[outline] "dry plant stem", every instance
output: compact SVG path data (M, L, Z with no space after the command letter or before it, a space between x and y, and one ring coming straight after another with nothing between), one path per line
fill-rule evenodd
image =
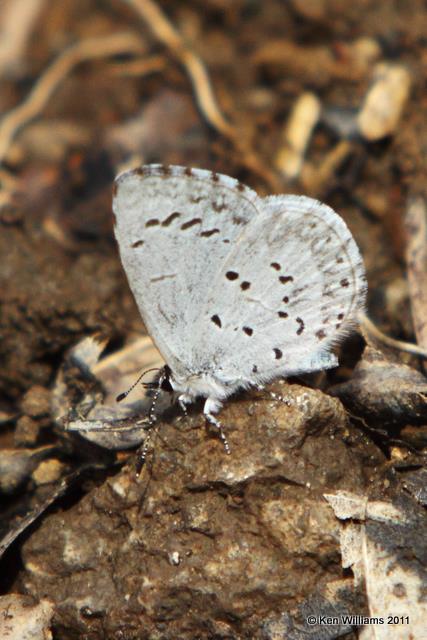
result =
M0 14L0 77L9 74L21 67L28 41L34 26L46 4L46 0L9 0L1 3Z
M365 330L368 335L370 334L385 345L396 349L402 351L427 359L427 350L414 344L394 339L386 335L378 329L368 317L363 314L359 314L359 321L361 328Z
M149 26L155 35L182 63L189 75L194 89L199 107L211 125L226 136L231 137L235 136L234 128L226 121L217 104L210 82L207 71L203 63L185 43L180 34L171 23L155 2L151 0L126 0L140 15Z
M303 165L305 153L313 131L319 119L321 110L321 103L318 97L314 93L308 92L304 92L298 97L293 106L290 115L282 132L282 143L276 157L275 163L278 171L290 180L296 179L299 175Z
M46 70L41 76L24 102L6 114L0 123L0 164L4 159L12 141L19 130L42 112L54 91L63 80L73 69L77 65L83 61L125 53L136 53L141 51L141 40L136 36L127 32L104 37L90 38L80 41L66 49Z
M163 71L165 68L167 63L164 56L150 56L152 57L138 59L126 62L122 62L109 65L109 72L115 75L122 76L140 76Z
M246 167L258 174L271 187L275 190L280 190L280 181L277 176L266 168L246 142L242 140L236 128L228 122L222 113L215 97L206 67L202 61L185 42L181 35L158 6L153 0L124 0L134 8L148 25L155 35L173 54L179 60L186 70L190 78L199 108L207 121L210 125L232 142L233 146L242 156L242 161Z
M417 343L427 350L427 204L425 199L421 197L411 198L408 204L405 219L406 241L406 258L412 315Z
M303 166L301 176L301 183L311 194L321 195L326 187L330 186L333 181L334 176L338 168L348 156L352 153L354 146L349 140L341 140L327 153L323 160L318 166L314 166L307 163Z

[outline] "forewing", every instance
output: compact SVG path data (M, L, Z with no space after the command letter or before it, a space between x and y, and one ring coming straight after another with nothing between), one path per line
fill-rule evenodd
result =
M342 219L329 207L309 198L293 196L276 196L260 200L260 214L247 225L239 237L234 249L222 267L211 289L203 314L203 325L197 342L204 353L204 358L218 364L223 380L241 379L243 383L264 380L336 366L337 360L332 351L333 345L341 339L356 321L357 312L363 307L366 294L366 283L362 259L350 232Z
M116 219L115 232L123 265L131 288L147 329L165 360L176 374L185 375L194 365L192 349L195 329L200 321L200 314L213 281L242 228L258 213L256 204L260 200L255 192L229 177L207 171L174 166L148 165L122 174L116 179L113 206Z

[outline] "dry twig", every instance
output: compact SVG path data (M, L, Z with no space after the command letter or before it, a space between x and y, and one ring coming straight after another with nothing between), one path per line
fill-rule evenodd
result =
M103 37L91 38L80 41L66 49L46 70L36 83L26 100L4 116L0 123L0 163L4 160L13 139L18 131L30 121L42 112L54 91L63 80L73 69L77 65L83 61L125 53L141 52L141 40L133 34L126 32Z
M166 66L166 60L164 56L154 55L153 56L141 58L124 62L114 63L109 66L108 71L114 75L123 76L138 76L147 75L151 73L160 72L164 70Z
M0 10L0 21L1 25L0 34L0 77L19 69L22 63L28 40L32 32L35 23L44 7L46 0L10 0L3 3Z
M354 148L354 144L350 141L346 140L341 140L327 153L319 165L307 162L303 165L301 175L301 184L309 193L321 196L325 188L330 186L332 182L337 170L344 161L352 152Z
M421 197L410 199L407 209L405 218L406 240L406 257L412 315L416 337L419 345L427 350L427 205L425 199Z
M308 92L304 92L299 96L294 104L282 134L282 144L276 156L276 166L279 171L290 180L296 179L300 174L303 165L305 153L314 129L319 119L321 110L321 103L318 97L314 93Z
M187 71L193 87L197 103L202 114L210 125L232 142L236 150L241 154L243 164L261 177L275 190L280 190L280 182L276 175L265 167L246 141L241 138L237 129L223 115L215 97L207 69L202 61L186 43L179 32L153 0L124 0L136 10L156 36L172 53L181 63Z
M215 98L206 67L200 59L186 44L178 31L172 24L153 0L126 0L130 5L138 12L151 29L155 35L181 62L186 69L191 80L199 107L208 122L216 129L227 137L234 138L235 130L222 114Z
M359 321L362 329L369 335L370 334L380 342L389 347L415 355L427 359L427 351L419 346L392 338L381 332L367 316L363 314L359 314Z

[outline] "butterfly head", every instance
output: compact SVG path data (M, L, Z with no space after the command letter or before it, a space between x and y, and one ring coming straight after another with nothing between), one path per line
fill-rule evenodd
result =
M173 392L175 387L171 384L172 372L168 365L164 365L164 367L157 369L150 369L143 372L127 391L120 394L116 397L116 401L120 402L125 399L141 380L143 376L152 371L158 371L153 381L141 383L144 388L148 390L154 390L158 392L162 391Z
M161 390L172 393L175 392L171 383L172 376L172 372L169 366L166 364L160 371L158 382L158 386Z

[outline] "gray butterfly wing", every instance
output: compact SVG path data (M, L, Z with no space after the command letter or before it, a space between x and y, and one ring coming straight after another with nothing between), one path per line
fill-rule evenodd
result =
M126 275L147 329L165 360L177 375L186 375L198 366L199 353L193 351L194 335L200 322L200 314L212 283L241 230L258 213L255 204L259 199L255 192L229 177L207 171L174 166L149 165L123 173L116 179L113 206L116 220L115 233Z
M210 289L202 317L200 332L193 340L200 350L198 361L214 362L213 367L224 382L241 379L242 384L269 380L275 377L313 371L336 366L337 360L331 349L349 330L356 321L357 312L363 307L366 294L366 280L361 256L349 230L342 219L329 207L307 197L287 196L274 196L258 201L259 215L253 218L242 231L233 249L220 269Z

